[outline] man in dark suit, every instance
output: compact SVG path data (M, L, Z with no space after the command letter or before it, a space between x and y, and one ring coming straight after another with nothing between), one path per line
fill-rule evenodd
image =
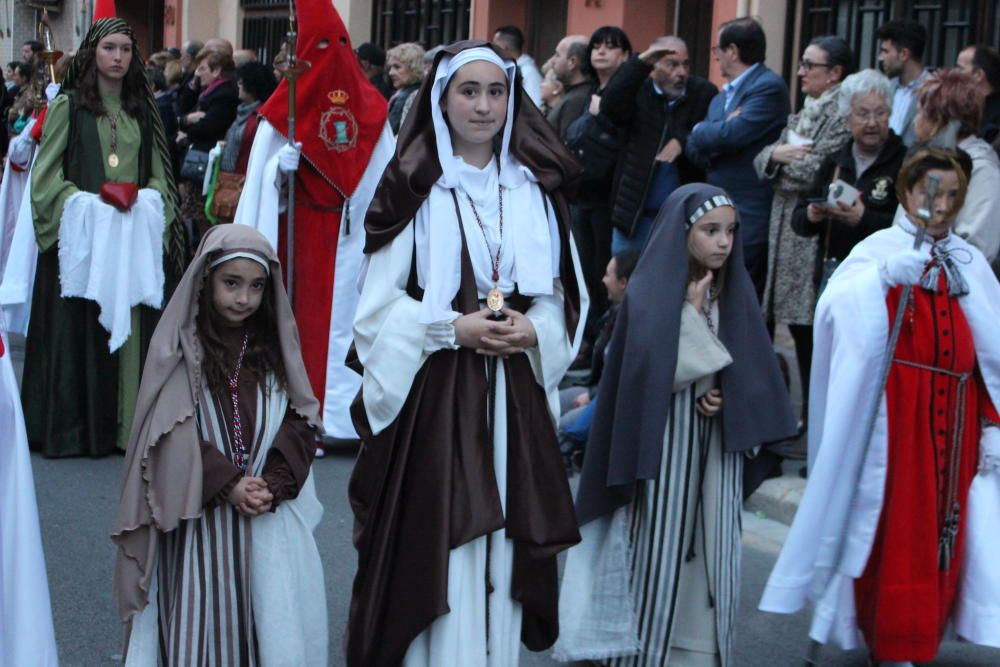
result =
M739 18L722 24L713 54L728 82L710 104L706 118L692 129L685 146L685 154L694 162L706 166L708 183L724 188L736 204L742 229L745 263L760 298L763 292L767 268L768 233L773 190L760 182L753 167L753 159L765 147L777 140L790 112L788 87L782 78L763 64L766 48L766 37L760 24L749 18Z

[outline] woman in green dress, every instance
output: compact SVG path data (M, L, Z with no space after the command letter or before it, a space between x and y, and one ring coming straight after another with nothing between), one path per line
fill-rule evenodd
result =
M31 201L39 253L28 334L22 389L22 398L31 448L51 457L82 455L101 456L126 447L146 348L160 311L143 305L131 308L131 334L123 345L110 352L108 332L98 323L99 305L93 300L61 297L59 243L60 227L67 202L78 193L93 193L111 205L108 184L116 182L118 191L135 196L140 189L153 189L163 200L165 290L164 303L183 268L184 233L177 221L176 193L161 122L143 68L132 29L123 21L114 18L95 21L81 45L64 81L61 94L51 103L46 116L38 158L33 168Z

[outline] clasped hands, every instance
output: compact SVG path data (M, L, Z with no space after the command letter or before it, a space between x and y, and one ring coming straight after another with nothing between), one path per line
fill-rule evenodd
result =
M507 316L507 320L495 320L491 318L492 312L487 307L477 312L464 315L454 320L455 341L458 345L475 350L478 354L506 358L511 355L518 354L537 345L537 337L534 326L529 318L520 312L507 308L502 308L501 313Z
M708 270L703 277L697 280L692 280L687 287L685 298L699 313L703 312L706 298L713 279L713 272ZM723 399L720 389L712 388L696 399L696 407L697 411L707 417L713 417L719 413L722 407Z
M231 491L227 499L242 515L249 517L255 517L271 510L273 499L273 495L268 489L267 483L260 477L245 476L241 478Z

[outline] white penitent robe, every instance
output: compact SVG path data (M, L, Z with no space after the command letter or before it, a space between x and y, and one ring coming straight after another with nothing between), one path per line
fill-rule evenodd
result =
M358 279L361 269L365 241L364 222L366 213L383 172L395 150L395 141L387 125L376 144L364 173L342 214L334 271L335 276L331 310L325 395L323 421L326 434L335 438L354 439L358 437L349 414L349 408L360 387L361 379L344 364L352 337L352 324L358 301ZM285 206L280 189L284 179L278 168L277 153L288 141L265 120L261 118L251 150L245 183L234 222L251 226L261 231L274 248L278 248L279 218Z
M379 433L395 419L407 398L415 376L431 353L454 345L454 327L448 322L421 323L421 304L405 292L416 243L418 268L428 266L428 246L416 241L414 228L429 223L421 208L416 221L370 257L354 324L355 342L364 370L364 404L373 433ZM449 552L447 601L451 612L439 618L413 641L404 659L404 667L438 667L446 664L467 667L511 667L517 665L520 650L521 608L509 595L513 563L513 544L501 529L487 538L482 536ZM558 416L558 385L579 347L581 326L574 342L567 338L561 283L557 280L552 294L535 297L526 314L536 329L538 347L526 351L536 380L546 391L554 423ZM506 406L502 360L498 363L493 452L499 495L505 507L507 478ZM461 204L464 229L481 299L485 299L490 280L488 263L475 260L486 253L484 238L467 204ZM489 597L489 635L487 639L487 602L484 588L487 543L490 547L490 578L495 590ZM501 285L512 285L513 256L501 262ZM583 284L575 248L570 241L578 284ZM455 224L453 215L437 216L435 225ZM582 295L580 322L585 320L588 302ZM454 211L449 194L444 211ZM425 278L418 269L418 282L426 288ZM494 217L482 214L488 225ZM425 236L427 229L420 229L418 236Z
M13 187L9 190L8 199L3 202L4 234L10 233L9 245L4 246L4 255L0 277L0 307L5 315L8 332L27 335L36 266L38 253L32 214L30 168L22 173L11 173L12 178L25 180L19 199L13 199ZM8 215L13 219L12 227L8 227ZM31 157L31 166L37 154L36 150Z
M0 186L0 276L2 276L11 247L18 214L24 192L29 182L30 167L34 157L36 144L30 135L36 120L31 119L22 132L11 140Z
M853 580L861 576L869 558L881 514L888 464L887 416L884 393L878 394L877 373L884 361L889 331L885 288L878 275L880 261L913 247L912 224L898 214L894 225L863 240L836 271L817 306L810 406L809 482L789 534L758 606L763 612L796 613L810 600L815 608L809 637L824 644L831 640L847 650L862 645L855 608ZM1000 469L996 468L1000 452L992 451L984 436L981 466L969 490L963 579L952 615L954 633L966 641L1000 647L1000 575L995 554L1000 553ZM949 244L971 291L958 299L973 336L979 369L993 405L1000 405L1000 336L996 336L1000 313L1000 286L981 252L952 233ZM874 433L866 452L864 438L867 417L875 400L880 402Z
M31 194L30 178L24 190L15 225L9 253L0 284L0 306L3 310L9 332L26 336L30 318L34 282L38 253L30 200Z
M49 592L27 439L18 388L0 315L0 334L4 351L0 358L0 473L0 665L28 665L40 667L56 667L58 660L52 618Z

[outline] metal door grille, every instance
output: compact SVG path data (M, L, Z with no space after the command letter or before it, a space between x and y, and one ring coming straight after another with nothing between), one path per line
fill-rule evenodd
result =
M913 18L928 29L928 42L924 57L925 64L932 66L954 66L958 54L964 47L977 42L1000 46L1000 0L804 0L802 16L802 45L806 44L812 37L828 34L835 34L845 38L854 50L861 68L877 66L878 43L874 36L878 27L892 18Z
M240 7L245 10L264 9L283 9L287 11L288 5L288 0L240 0Z
M248 14L243 19L243 48L254 50L262 63L270 65L286 39L289 24L287 14L281 15L272 15L256 16Z
M375 0L373 7L372 30L373 41L386 49L404 42L417 42L428 48L468 38L470 18L470 0Z

